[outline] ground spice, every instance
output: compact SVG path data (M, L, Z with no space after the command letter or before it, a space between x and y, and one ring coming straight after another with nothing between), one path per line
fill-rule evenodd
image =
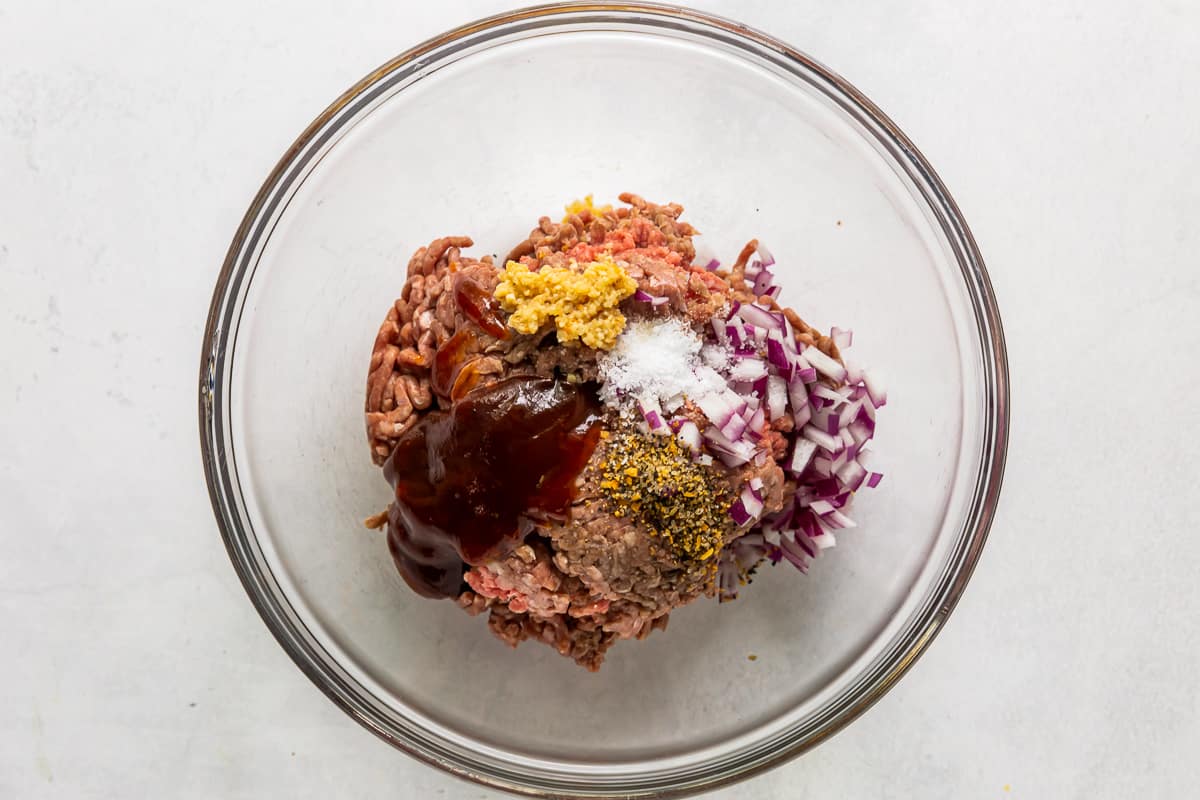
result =
M673 436L647 434L630 427L613 434L602 461L600 487L611 503L614 516L632 515L649 528L653 536L668 543L675 554L682 559L716 563L729 522L730 498L707 468L693 460Z

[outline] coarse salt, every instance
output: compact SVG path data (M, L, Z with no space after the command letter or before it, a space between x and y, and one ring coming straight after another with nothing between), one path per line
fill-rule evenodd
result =
M716 352L713 345L705 345L702 338L682 319L669 318L631 322L620 335L613 349L600 358L599 369L603 384L600 391L600 399L611 407L620 409L624 415L632 415L636 407L633 401L637 398L652 398L669 411L679 408L682 397L693 397L724 389L726 381L712 366L727 363L728 355Z

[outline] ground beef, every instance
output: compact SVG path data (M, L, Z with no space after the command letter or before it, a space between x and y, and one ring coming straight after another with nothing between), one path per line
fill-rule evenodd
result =
M580 214L570 214L561 222L555 223L548 217L542 217L527 239L513 248L505 260L532 260L539 262L557 253L568 251L580 245L597 247L606 243L620 243L623 250L656 246L664 247L675 255L679 263L690 264L695 255L692 237L698 232L689 224L678 220L684 209L678 204L657 205L631 193L622 193L618 199L629 205L603 214L585 211ZM595 251L577 251L581 261L593 260Z
M398 439L419 418L415 413L429 408L435 402L429 374L436 351L460 328L474 323L464 317L454 300L452 288L455 272L468 272L493 289L496 284L496 269L487 256L481 261L461 256L460 248L474 244L469 237L446 237L435 240L415 253L409 263L407 277L400 296L391 307L377 334L368 375L365 407L367 432L375 464L382 465ZM497 358L483 366L490 374L503 372L502 362ZM496 341L480 330L481 339Z
M467 569L458 604L471 615L487 613L489 629L511 646L528 639L544 642L591 670L598 669L608 648L621 639L640 638L665 627L671 610L715 591L716 558L685 560L632 515L615 516L598 484L606 446L602 442L583 473L569 519L543 522L516 548ZM366 422L373 460L382 465L400 437L424 413L450 404L434 390L430 374L437 353L458 331L469 330L472 344L459 357L487 381L520 374L556 375L576 382L597 380L597 351L576 345L560 346L551 326L531 335L492 336L464 313L453 297L456 276L467 275L489 293L498 285L500 270L488 257L476 260L460 253L473 242L467 237L440 238L414 253L400 297L391 307L376 339L367 383ZM758 242L750 241L730 268L714 273L694 266L693 227L679 220L683 208L675 204L657 205L631 194L620 195L627 207L602 212L587 210L554 223L548 216L507 257L534 269L588 262L607 252L620 262L642 291L669 301L656 308L631 298L622 307L628 316L686 315L698 328L733 302L758 302L778 310L774 299L754 296L743 275ZM776 463L786 458L791 419L787 414L765 431L769 459L731 469L715 463L712 473L730 497L755 477L763 481L764 515L779 511L796 486ZM833 341L805 323L793 310L783 309L800 342L840 359ZM689 402L682 412L704 428L708 423L700 409ZM745 533L730 521L721 538L727 544ZM385 513L367 521L373 528L387 524Z
M642 607L626 599L602 597L583 580L559 569L555 552L541 537L534 536L507 556L469 569L464 577L471 590L462 592L457 603L472 615L489 612L489 627L503 640L513 646L528 638L545 642L592 671L598 669L606 650L618 639L643 638L653 630L666 628L667 607L652 609Z

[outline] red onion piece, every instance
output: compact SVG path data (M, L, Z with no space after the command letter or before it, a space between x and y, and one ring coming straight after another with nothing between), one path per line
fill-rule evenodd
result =
M766 345L767 349L767 359L769 364L776 369L781 376L790 377L793 370L793 363L786 350L782 341L782 335L773 330L768 336Z
M836 381L841 381L845 379L846 371L844 367L835 360L825 354L816 347L808 347L803 352L805 359L819 372Z
M802 428L801 435L831 453L841 450L841 443L839 438L830 435L811 424Z
M766 403L771 422L783 417L786 411L788 392L788 385L785 379L775 375L767 376Z
M761 260L762 266L769 267L776 263L773 255L766 245L760 243L757 248L756 252Z
M794 443L790 459L788 463L788 470L792 475L799 477L811 462L817 449L817 444L805 438L797 438Z
M769 269L764 268L755 278L753 288L754 294L760 296L766 293L774 284L774 277Z
M784 328L778 317L767 309L754 304L743 304L738 308L737 315L748 324L765 331L778 330L782 332Z
M732 367L729 373L730 378L736 381L755 381L767 375L767 363L759 359L747 359L741 360Z
M700 430L696 423L690 420L684 420L679 425L676 435L680 442L684 444L690 451L694 455L699 454L701 450L703 442Z
M874 409L882 408L887 403L887 395L885 385L881 376L877 373L866 369L863 373L863 380Z
M764 429L766 418L766 412L764 408L760 406L751 415L747 422L747 429L756 435L757 438L761 438Z
M656 297L640 289L637 289L634 294L634 299L638 301L648 303L656 307L669 302L669 298L665 297Z

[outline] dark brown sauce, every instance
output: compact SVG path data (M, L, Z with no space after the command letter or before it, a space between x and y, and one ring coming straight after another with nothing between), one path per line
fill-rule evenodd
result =
M597 403L594 392L548 378L517 375L476 390L454 404L450 411L431 412L401 437L384 467L384 474L395 490L395 499L389 510L388 544L401 575L417 593L432 597L458 596L465 564L479 564L519 541L520 518L565 516L575 495L575 481L595 449L601 427L593 421Z
M509 339L509 334L506 319L503 315L500 303L478 282L464 273L459 273L454 282L455 300L461 311L484 331L499 339Z
M476 337L465 327L457 332L436 351L431 368L431 388L440 398L451 398L461 372L468 363L468 357L475 352Z

